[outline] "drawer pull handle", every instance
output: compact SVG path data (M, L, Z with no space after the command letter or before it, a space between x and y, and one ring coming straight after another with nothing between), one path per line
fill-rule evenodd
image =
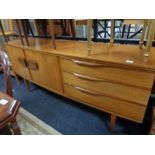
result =
M25 59L21 57L18 57L18 60L21 65L22 63L22 66L27 67L27 63Z
M87 89L76 86L73 86L74 88L80 91L89 95L93 95L97 96L95 95L102 96L104 95L90 90L87 90Z
M96 78L84 75L83 75L76 73L72 73L73 75L79 78L87 80L95 81L106 82L106 81L109 82L107 80Z
M72 62L76 63L76 64L90 67L100 67L105 66L103 64L99 64L92 62L88 62L77 60L72 60Z
M32 70L38 70L39 68L38 63L32 60L33 61L27 61L28 68Z

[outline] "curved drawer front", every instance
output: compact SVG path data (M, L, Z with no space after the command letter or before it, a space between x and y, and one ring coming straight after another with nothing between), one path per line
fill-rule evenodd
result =
M73 98L78 99L78 100L83 102L91 106L91 105L103 110L104 111L111 112L117 115L128 119L131 120L138 122L142 122L143 120L146 108L145 106L137 105L138 104L133 104L128 102L122 101L115 99L110 98L99 94L89 90L81 88L81 87L65 84L64 88L65 94Z
M90 62L82 60L66 59L62 58L60 59L62 70L65 71L75 72L77 73L95 77L100 78L107 79L112 81L117 82L124 84L136 86L144 88L151 89L154 78L154 74L150 73L142 72L138 71L134 71L125 69L121 69L108 66L104 66L104 64L97 64L99 63Z
M94 78L87 76L75 73L73 73L63 72L63 76L64 82L65 83L78 86L83 88L91 90L105 95L106 96L113 98L122 100L127 101L144 105L146 105L148 101L150 95L150 91L128 86L122 85L123 84L112 83L106 80L102 79Z

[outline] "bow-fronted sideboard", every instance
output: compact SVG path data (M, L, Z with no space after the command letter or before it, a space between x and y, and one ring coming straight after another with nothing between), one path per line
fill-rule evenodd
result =
M58 94L103 111L111 114L111 126L114 125L117 116L120 117L137 122L142 123L144 118L145 112L147 107L154 81L155 73L155 48L151 48L150 55L149 57L144 57L144 49L139 49L137 45L127 45L115 44L111 47L109 44L99 43L92 43L92 49L91 54L88 54L87 49L87 43L82 41L56 40L57 49L53 49L50 39L29 38L30 46L23 46L19 40L10 41L5 44L6 49L16 74L38 85Z

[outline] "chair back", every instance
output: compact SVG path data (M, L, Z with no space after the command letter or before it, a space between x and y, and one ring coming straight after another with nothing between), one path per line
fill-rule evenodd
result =
M8 57L6 53L7 52L1 51L0 52L0 64L2 67L3 72L4 74L5 86L6 94L7 94L12 97L13 97L12 86L11 82L10 69L10 65Z
M14 32L13 20L11 19L1 19L1 22L5 33L9 33Z

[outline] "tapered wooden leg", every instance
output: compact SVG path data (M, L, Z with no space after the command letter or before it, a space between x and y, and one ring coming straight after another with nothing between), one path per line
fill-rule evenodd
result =
M112 132L115 126L117 117L116 115L111 114L111 116L109 128L111 132Z
M154 135L155 135L155 106L153 106L153 110L152 123L149 134Z
M30 87L29 82L28 80L24 79L24 82L27 90L30 91Z
M14 76L16 80L17 84L19 84L19 80L17 75L13 69L12 71Z
M11 122L11 127L13 131L14 135L21 135L21 131L16 120L15 118L15 120Z
M19 80L15 72L14 74L17 84L19 84Z

